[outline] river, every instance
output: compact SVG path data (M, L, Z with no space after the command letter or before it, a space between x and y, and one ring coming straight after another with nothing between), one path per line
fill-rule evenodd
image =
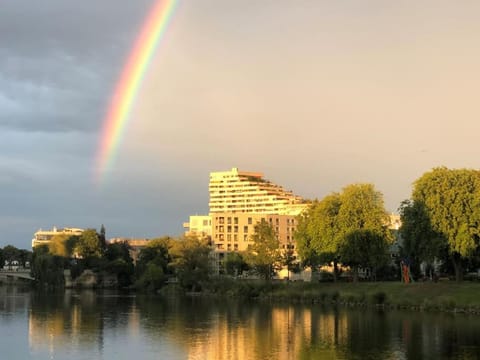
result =
M41 294L13 287L2 286L0 290L0 359L112 359L116 360L169 359L412 359L480 359L480 317L457 314L427 313L310 305L269 304L245 301L233 301L198 298L165 299L158 296L146 296L90 291Z

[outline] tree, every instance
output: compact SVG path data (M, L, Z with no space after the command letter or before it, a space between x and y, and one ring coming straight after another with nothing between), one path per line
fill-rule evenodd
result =
M480 225L480 172L476 170L462 169L449 169L445 167L440 167L423 174L414 184L412 199L424 205L434 231L442 235L448 243L448 250L454 266L456 280L460 282L463 278L463 268L462 263L472 257L478 249Z
M297 258L295 255L294 246L293 244L289 242L285 246L281 254L281 264L287 268L287 280L290 280L290 272L299 272L299 268Z
M303 260L305 255L313 265L314 261L329 263L333 262L334 268L334 281L337 277L337 263L339 259L339 247L343 245L350 233L359 230L369 230L382 235L388 242L392 242L392 237L387 228L388 216L384 208L383 195L375 189L372 184L353 184L344 188L341 193L334 193L327 196L319 202L314 202L305 214L301 216L295 237L297 241L299 253Z
M80 235L78 243L77 248L79 255L85 259L94 258L100 258L102 253L100 241L97 233L95 229L87 229Z
M161 288L164 284L168 275L172 273L170 268L172 260L170 250L172 247L173 239L164 236L163 238L155 239L149 241L146 247L141 250L139 254L135 269L137 280L136 286L141 289L145 289L151 291L155 291Z
M345 237L351 232L358 230L370 230L378 234L382 234L387 239L391 242L392 239L387 226L389 219L384 206L383 195L375 189L373 184L353 184L344 188L340 198L341 204L337 215L338 221L337 230L340 237Z
M340 239L338 229L338 213L341 206L341 198L339 193L332 193L321 200L313 202L305 214L301 215L295 236L297 243L297 248L302 261L304 261L314 269L319 263L334 263L334 279L336 280L337 249Z
M104 225L102 223L101 227L100 232L98 235L99 240L100 242L100 246L103 251L107 248L106 235L106 230Z
M3 248L3 256L5 261L9 261L10 262L16 260L18 261L19 251L19 249L11 245L8 245Z
M31 265L31 271L32 275L35 279L36 283L42 286L54 287L63 286L64 284L64 276L63 272L65 264L65 260L63 257L50 254L47 245L41 245L34 248Z
M67 240L68 240L70 236L65 234L58 234L53 236L48 245L48 251L53 255L61 256L65 257L69 257L70 255L67 249Z
M353 230L346 235L345 239L339 247L339 254L342 264L351 266L353 271L353 278L354 282L358 282L358 271L360 267L365 269L370 268L375 277L376 269L387 263L387 250L388 244L384 235L370 230L360 229L358 230Z
M399 230L402 241L401 250L402 257L410 260L411 271L413 275L418 277L420 274L420 264L424 262L431 264L435 258L439 256L441 251L446 245L446 239L440 234L433 230L431 222L424 204L418 201L410 200L406 200L401 203L399 210L402 224Z
M234 252L229 252L231 253L227 253L224 261L224 265L226 274L233 276L237 276L241 274L243 270L247 269L247 265L244 259L241 254Z
M105 266L105 270L110 273L116 275L118 282L119 287L126 287L132 284L132 278L134 270L133 260L130 255L130 246L125 240L124 242L114 243L107 245L105 252L105 259L108 261Z
M192 237L185 237L176 241L172 241L171 254L173 260L172 264L181 285L185 288L191 291L197 291L202 289L202 283L208 281L210 273L210 256L211 249L207 241Z
M281 257L279 250L279 241L272 226L263 219L255 225L254 232L252 239L253 243L247 251L246 255L247 255L246 259L248 264L253 267L260 276L266 280L270 280L280 261Z

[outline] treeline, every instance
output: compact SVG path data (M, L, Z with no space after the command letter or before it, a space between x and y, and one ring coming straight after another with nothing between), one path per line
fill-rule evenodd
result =
M64 270L70 270L71 276L75 279L88 269L100 274L112 274L116 276L119 287L127 287L131 285L134 272L134 267L128 244L124 243L117 243L107 244L105 237L105 229L103 225L98 233L95 229L87 229L80 235L59 234L52 237L47 245L36 246L33 250L31 266L31 272L37 284L42 287L60 287L64 285Z
M398 233L388 230L389 219L384 208L383 195L370 184L357 184L346 186L341 193L333 193L318 201L314 201L312 205L299 219L299 224L295 236L299 253L304 265L309 265L314 268L324 264L333 264L335 280L339 272L337 264L350 267L352 271L354 280L358 279L359 268L370 270L374 277L379 273L383 275L391 270L390 263L398 269L401 262L409 266L414 278L420 278L420 267L422 263L429 268L433 278L438 277L439 273L433 273L434 265L439 265L441 274L454 276L460 282L467 271L476 271L480 266L480 171L465 169L449 169L442 167L427 172L414 182L411 199L404 200L399 209L402 224ZM389 251L395 240L398 251ZM391 259L392 254L397 256L393 263Z
M0 249L0 268L7 266L11 266L13 262L17 262L19 267L29 267L32 257L32 252L24 249L19 249L11 245L8 245Z

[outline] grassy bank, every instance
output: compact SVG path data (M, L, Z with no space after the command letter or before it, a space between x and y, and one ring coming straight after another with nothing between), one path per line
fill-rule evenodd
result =
M227 279L218 279L210 283L207 289L209 293L223 296L256 298L262 300L313 303L335 303L350 306L384 306L388 308L396 308L433 311L445 311L466 312L480 314L480 283L472 282L457 283L453 282L403 284L398 282L352 283L305 283L301 282L289 283L284 282L272 283L253 281L243 281Z

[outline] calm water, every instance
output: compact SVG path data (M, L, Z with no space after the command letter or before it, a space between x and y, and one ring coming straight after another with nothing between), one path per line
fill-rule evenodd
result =
M13 287L0 287L0 359L126 359L130 360L151 359L476 359L480 358L480 317L442 314L428 314L412 312L383 312L362 309L328 308L317 305L273 305L233 301L218 301L195 298L166 300L159 297L125 296L112 293L74 292L58 295L42 295L23 291Z

